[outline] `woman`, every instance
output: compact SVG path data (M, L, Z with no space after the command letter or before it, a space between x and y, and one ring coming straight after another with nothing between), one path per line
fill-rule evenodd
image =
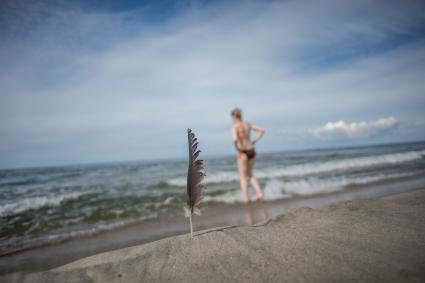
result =
M240 184L244 202L249 202L248 191L249 180L257 193L257 200L263 200L264 197L257 179L252 173L256 153L255 152L254 146L264 134L264 129L242 120L242 112L239 108L235 108L231 113L233 122L232 135L234 144L238 152L237 159L237 163L240 176ZM250 134L251 130L256 131L256 137L252 142L250 139Z

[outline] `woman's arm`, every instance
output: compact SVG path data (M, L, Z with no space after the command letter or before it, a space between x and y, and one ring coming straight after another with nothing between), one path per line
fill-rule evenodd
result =
M254 144L255 144L261 139L264 134L265 130L262 128L258 126L251 124L250 125L251 129L255 131L256 133L256 138L251 142Z

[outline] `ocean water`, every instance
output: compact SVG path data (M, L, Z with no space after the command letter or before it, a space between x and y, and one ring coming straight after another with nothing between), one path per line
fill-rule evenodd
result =
M186 180L187 160L161 160L163 161L136 162L58 167L0 170L0 254L30 246L111 229L133 222L157 217L163 214L183 214L183 207L186 197ZM388 181L403 177L413 177L425 173L425 143L389 145L289 152L259 153L256 159L255 173L263 187L266 201L284 198L298 198L318 194L325 194L350 189L358 189L375 182ZM239 180L234 156L204 159L207 172L205 180L207 188L203 206L213 202L234 203L242 200L239 188Z

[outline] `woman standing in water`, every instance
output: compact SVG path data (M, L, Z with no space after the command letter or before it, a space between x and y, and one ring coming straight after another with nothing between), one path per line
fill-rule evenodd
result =
M253 186L257 195L257 200L263 200L264 197L257 179L252 172L256 153L255 152L254 146L264 134L264 129L242 120L242 112L239 108L235 108L231 113L233 122L232 133L233 142L238 152L237 159L237 163L240 176L240 184L244 202L249 202L248 187L249 181ZM256 137L252 142L250 139L250 134L251 130L256 131Z

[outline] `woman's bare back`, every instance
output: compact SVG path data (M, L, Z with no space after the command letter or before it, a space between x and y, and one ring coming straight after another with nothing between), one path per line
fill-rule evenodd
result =
M239 150L249 150L253 148L253 144L250 139L251 125L250 123L246 122L241 122L235 125L234 126L234 130L236 134L236 145Z

